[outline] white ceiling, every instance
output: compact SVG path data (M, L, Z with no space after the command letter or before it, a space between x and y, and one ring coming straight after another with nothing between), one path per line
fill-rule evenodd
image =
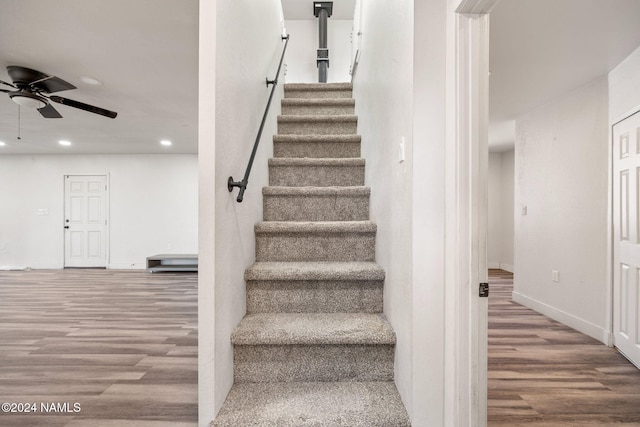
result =
M18 65L33 68L69 81L79 89L58 93L62 96L119 112L114 120L54 103L64 119L44 119L34 110L22 109L20 117L21 140L17 140L18 130L18 106L0 92L0 140L8 144L0 149L0 154L37 153L197 153L198 0L0 0L0 80L10 81L5 66ZM546 103L608 72L640 44L640 0L501 0L491 14L490 111L492 147L512 147L514 129L513 120L521 114ZM283 0L285 19L313 19L312 2L305 0ZM334 0L334 19L351 19L355 0ZM80 75L94 77L102 82L103 86L91 86L79 81ZM160 139L171 139L174 145L168 148L160 146ZM62 147L56 142L61 139L71 140L72 147Z
M37 111L22 108L20 116L20 140L18 140L18 107L5 93L0 93L0 140L8 144L0 149L2 153L197 153L198 51L198 0L0 0L0 80L11 81L6 71L7 65L19 65L57 76L75 85L78 89L56 93L62 96L118 112L118 118L112 119L53 103L64 119L44 119ZM103 86L90 86L79 80L79 76L90 76L102 82ZM72 141L72 147L62 147L57 144L60 139ZM174 146L164 147L158 143L162 139L170 139Z
M286 20L312 20L317 19L314 15L314 2L311 0L281 0L283 8L284 16ZM353 20L355 5L355 0L333 0L333 7L331 19L336 20Z
M520 115L555 99L562 95L606 74L640 45L640 0L501 0L491 13L490 60L490 145L499 149L513 146L514 128L513 120Z

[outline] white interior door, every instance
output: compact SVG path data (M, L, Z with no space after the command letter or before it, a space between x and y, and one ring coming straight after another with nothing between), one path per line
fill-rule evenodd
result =
M107 177L103 175L65 175L65 217L64 221L65 245L65 267L106 267L107 240L108 236L107 221L108 204L107 191Z
M614 343L619 351L640 368L640 318L639 314L640 302L640 272L639 209L640 149L640 111L613 126L613 240L614 305L613 309Z

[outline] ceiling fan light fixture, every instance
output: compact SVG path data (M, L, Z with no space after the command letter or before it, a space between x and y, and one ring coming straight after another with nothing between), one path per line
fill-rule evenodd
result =
M16 103L21 106L27 108L36 109L44 108L47 104L43 98L35 94L33 94L26 92L19 91L15 92L9 93L10 98Z

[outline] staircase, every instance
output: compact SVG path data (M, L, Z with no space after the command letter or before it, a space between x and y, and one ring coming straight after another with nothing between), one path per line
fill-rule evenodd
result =
M264 221L256 225L256 263L245 271L247 291L247 314L230 337L234 346L234 384L213 426L221 427L266 426L351 426L382 427L411 426L394 383L394 362L395 334L382 312L384 272L375 262L376 225L369 220L369 188L364 187L364 160L360 158L360 147L351 84L287 84L282 102L282 115L278 117L278 135L274 136L274 158L269 160L269 186L263 189Z

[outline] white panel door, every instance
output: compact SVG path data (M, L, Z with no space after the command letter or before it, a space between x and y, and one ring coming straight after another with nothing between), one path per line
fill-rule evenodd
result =
M640 367L640 318L639 314L640 302L640 261L639 218L640 138L640 113L637 113L614 125L613 130L613 252L614 293L613 304L614 345L637 366Z
M65 239L65 267L106 267L107 233L107 179L105 175L65 175L65 221L64 225Z

